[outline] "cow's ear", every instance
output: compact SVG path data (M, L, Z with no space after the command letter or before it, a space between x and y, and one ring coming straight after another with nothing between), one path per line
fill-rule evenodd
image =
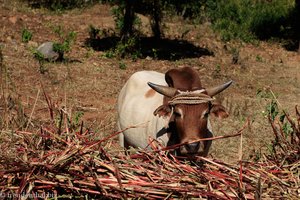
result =
M213 104L210 112L212 114L216 117L222 119L228 117L228 113L225 111L225 107L219 104Z
M162 105L160 106L155 110L153 114L156 116L157 114L160 118L161 116L165 117L169 116L171 112L171 107L167 105Z

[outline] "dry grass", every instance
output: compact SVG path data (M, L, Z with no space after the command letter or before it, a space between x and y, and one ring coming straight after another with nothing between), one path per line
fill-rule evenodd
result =
M244 161L234 164L229 164L219 160L201 157L186 159L177 157L160 147L159 143L154 140L149 144L152 150L135 150L129 154L119 150L112 151L115 147L112 139L121 132L114 132L99 140L94 139L95 133L91 130L83 127L83 123L74 126L69 114L62 108L54 107L50 98L44 93L50 116L49 123L30 131L21 131L1 132L0 181L0 193L2 197L43 198L92 198L96 199L103 198L113 199L134 198L157 199L188 198L239 199L269 199L286 198L295 199L300 195L299 186L300 182L299 177L300 129L300 113L296 108L296 123L291 118L286 112L287 121L292 127L292 134L284 135L283 122L270 118L270 123L273 128L275 137L272 147L277 150L270 155L262 154L260 161ZM213 138L217 139L241 135L244 127L234 135ZM241 159L242 147L239 155Z

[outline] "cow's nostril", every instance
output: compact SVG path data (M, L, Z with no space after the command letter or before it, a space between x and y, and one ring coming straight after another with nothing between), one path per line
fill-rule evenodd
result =
M195 143L190 143L185 145L185 147L188 153L196 153L198 150L200 146L200 142L193 142Z

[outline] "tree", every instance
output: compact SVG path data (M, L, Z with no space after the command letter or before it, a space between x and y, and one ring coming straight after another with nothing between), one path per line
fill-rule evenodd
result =
M121 4L125 4L124 9L125 9L124 13L123 26L120 33L121 34L121 38L126 40L126 38L132 37L134 33L134 27L135 13L140 13L144 15L149 15L150 17L150 21L152 30L154 37L158 39L162 37L161 24L162 15L161 6L161 1L159 0L153 0L149 1L145 0L122 0L118 3Z

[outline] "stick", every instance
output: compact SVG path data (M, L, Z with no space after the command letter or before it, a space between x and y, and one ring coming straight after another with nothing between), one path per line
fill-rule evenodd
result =
M240 140L239 155L239 162L240 166L239 177L239 185L241 189L242 192L243 190L243 180L242 182L243 178L243 165L242 161L243 149L242 135L241 133Z
M54 120L54 118L53 105L50 98L49 97L46 93L44 89L43 85L41 82L41 87L43 91L44 96L48 106L50 117L53 122Z
M37 102L37 101L39 97L40 90L39 88L37 94L33 108L28 121L26 126L25 131L26 132L30 122L31 122L32 116L34 112Z
M148 121L146 122L145 122L135 125L130 126L122 130L115 132L112 134L102 139L97 141L98 142L93 143L90 145L85 146L82 150L89 148L90 148L99 144L112 138L127 130L132 128L136 128L141 127L141 126L146 124L150 122Z
M197 142L203 141L214 140L227 138L239 136L241 135L243 130L249 125L249 120L247 120L243 127L236 133L235 134L231 134L222 136L218 136L209 138L203 138L191 141L192 142L186 142L181 144L177 144L169 146L166 147L158 150L155 150L155 152L157 151L161 151L172 150L184 145Z

